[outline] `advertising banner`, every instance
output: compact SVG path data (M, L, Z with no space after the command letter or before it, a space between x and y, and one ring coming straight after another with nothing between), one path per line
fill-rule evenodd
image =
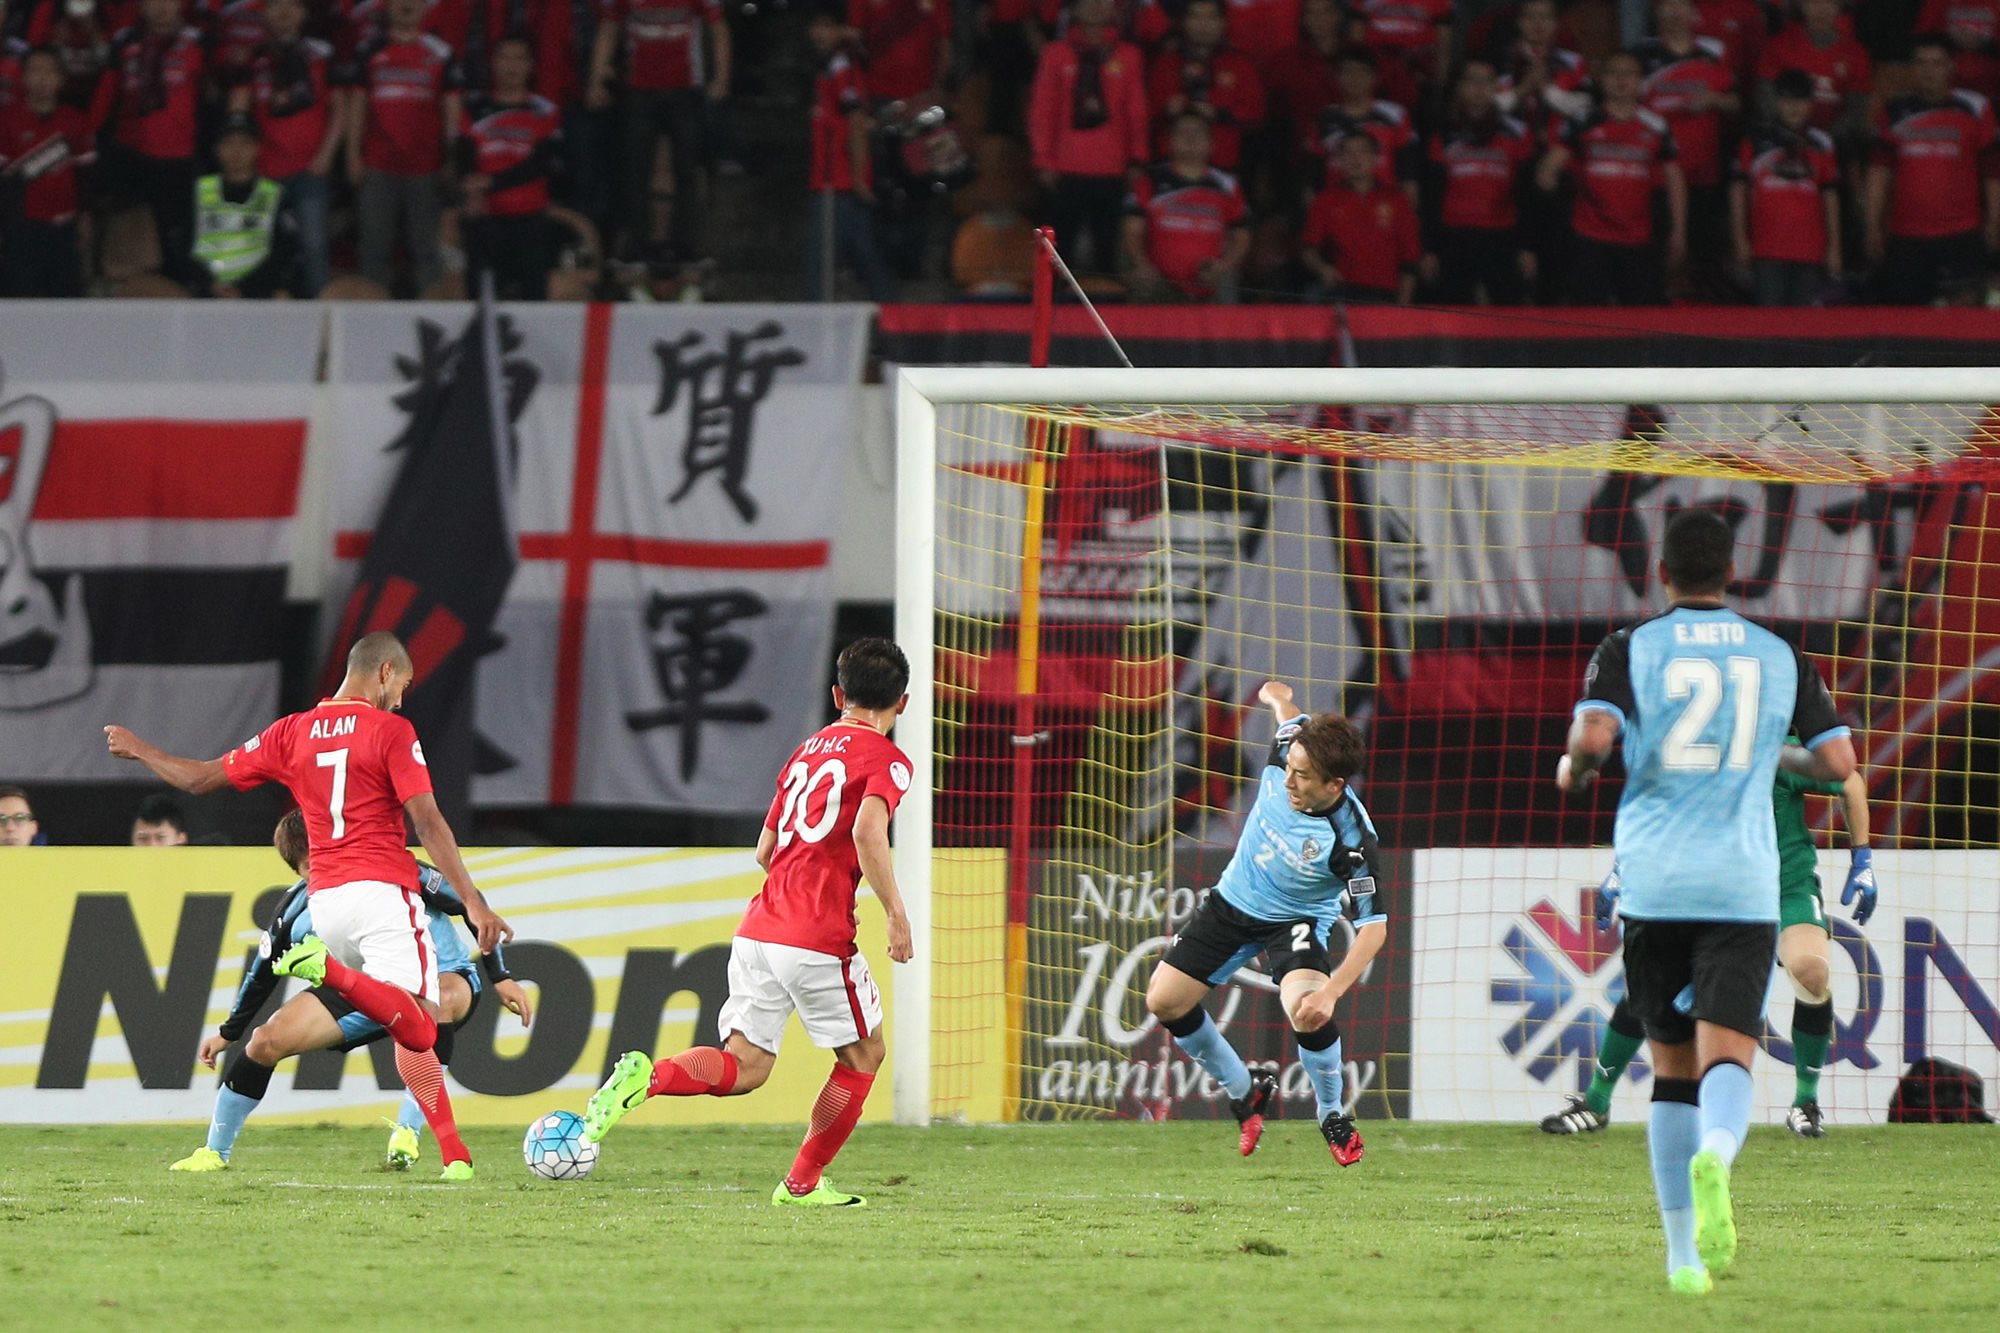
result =
M30 849L8 852L7 884L13 908L7 968L0 972L0 1123L205 1122L219 1077L196 1063L196 1048L229 1011L267 915L290 878L269 849ZM631 1048L659 1054L716 1042L732 932L762 879L749 850L580 848L469 852L472 875L518 933L505 961L536 1002L531 1029L485 995L457 1036L449 1084L461 1123L522 1125L553 1108L580 1109L618 1054ZM348 1053L320 1052L282 1064L244 1142L262 1121L369 1123L392 1113L402 1094L388 1046ZM806 1117L832 1059L812 1046L794 1018L770 1084L753 1098L683 1100L672 1107L671 1122L799 1122ZM878 974L894 1062L893 986L879 906L870 894L859 903L860 945ZM889 1066L866 1116L890 1116Z
M1585 1089L1605 1023L1624 988L1619 936L1596 927L1591 906L1596 886L1611 866L1611 849L1429 849L1414 854L1416 914L1409 938L1413 955L1411 1112L1415 1119L1533 1121L1560 1108L1563 1095ZM1863 929L1828 902L1836 1029L1818 1098L1832 1124L1881 1123L1899 1076L1916 1060L1933 1055L1968 1066L1993 1086L2000 1077L2000 1013L1994 1008L1995 979L2000 977L2000 922L1986 890L2000 874L2000 852L1877 851L1875 861L1882 905ZM1782 971L1773 970L1764 1046L1755 1071L1761 1114L1772 1120L1791 1102L1794 1078L1788 1037L1793 993ZM1642 1054L1621 1085L1612 1112L1614 1120L1643 1121L1651 1080ZM1824 852L1819 877L1835 899L1846 872L1845 852Z

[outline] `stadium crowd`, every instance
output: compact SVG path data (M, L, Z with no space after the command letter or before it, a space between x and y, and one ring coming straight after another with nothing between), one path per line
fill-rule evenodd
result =
M1787 0L1653 0L1649 35L1624 45L1612 0L1508 0L1460 15L1449 0L865 0L808 13L809 94L788 118L794 154L739 151L734 113L740 32L771 14L720 0L0 0L0 279L6 294L457 295L489 271L504 296L615 295L614 271L681 276L707 260L713 178L807 159L813 206L798 209L797 179L758 181L760 205L792 209L804 262L765 252L760 263L804 276L807 296L835 290L830 261L874 300L909 295L929 253L964 295L1018 295L1038 222L1054 226L1062 253L1098 296L1165 301L1326 300L1652 304L1668 300L1921 303L1982 301L2000 230L1993 95L2000 90L2000 0ZM798 45L756 40L766 68L784 73Z

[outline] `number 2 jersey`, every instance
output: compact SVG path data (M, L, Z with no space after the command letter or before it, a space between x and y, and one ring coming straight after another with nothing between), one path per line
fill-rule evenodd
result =
M1292 808L1284 783L1284 770L1291 745L1305 717L1280 725L1236 851L1214 887L1225 901L1251 917L1272 923L1310 918L1324 931L1344 909L1357 927L1387 920L1377 901L1379 854L1375 831L1367 811L1350 785L1331 809L1312 814Z
M1817 671L1795 646L1725 607L1680 606L1608 636L1592 656L1577 709L1611 712L1621 725L1627 780L1616 817L1614 844L1623 886L1621 913L1633 919L1770 922L1778 920L1779 864L1772 798L1779 756L1788 732L1795 729L1810 749L1848 734Z
M378 881L415 889L418 884L417 861L408 849L403 803L433 788L414 728L406 719L357 699L326 698L310 710L283 717L224 757L225 774L237 789L248 789L268 780L285 784L299 804L307 827L310 852L309 891L359 881Z
M749 906L736 934L742 938L796 947L843 958L855 953L855 900L861 872L853 834L856 817L866 797L882 797L892 817L912 779L909 758L890 739L869 727L837 723L827 726L799 746L784 767L764 826L778 834L764 885Z

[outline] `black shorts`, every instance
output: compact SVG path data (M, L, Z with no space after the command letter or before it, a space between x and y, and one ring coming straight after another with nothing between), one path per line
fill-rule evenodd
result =
M1266 954L1270 976L1275 982L1291 971L1304 968L1329 974L1332 969L1323 923L1307 918L1276 922L1250 917L1212 890L1164 955L1163 963L1211 985L1220 985L1259 953Z
M1749 1035L1760 1036L1775 954L1777 928L1774 923L1626 919L1623 947L1628 1004L1651 1040L1674 1046L1692 1040L1697 1019ZM1673 1002L1691 984L1694 992L1692 1014L1682 1014Z

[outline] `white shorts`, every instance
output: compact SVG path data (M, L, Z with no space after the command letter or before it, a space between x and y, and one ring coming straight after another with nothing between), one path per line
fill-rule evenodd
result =
M882 1026L881 996L863 955L844 958L791 946L735 937L728 967L729 997L720 1014L718 1028L725 1041L731 1032L740 1032L753 1046L777 1054L787 1019L796 1010L810 1040L819 1048L836 1048L853 1044Z
M356 881L311 892L307 906L313 931L339 961L374 978L401 987L421 999L436 1003L439 997L437 958L428 934L429 918L421 897L415 890L381 881Z

